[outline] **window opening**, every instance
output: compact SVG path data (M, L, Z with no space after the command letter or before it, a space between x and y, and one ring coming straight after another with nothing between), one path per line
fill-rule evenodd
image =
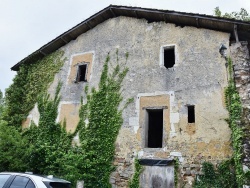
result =
M83 82L81 81L86 82L87 81L86 77L87 71L87 64L82 64L84 65L80 65L78 66L77 75L76 82Z
M195 107L193 104L192 106L188 106L188 123L195 123Z
M175 48L173 47L166 47L168 48L164 48L164 65L166 68L170 68L174 66L175 62Z
M151 110L147 110L148 116L148 129L147 142L147 146L145 147L152 148L162 148L163 129L163 109L153 109L155 110L149 109Z

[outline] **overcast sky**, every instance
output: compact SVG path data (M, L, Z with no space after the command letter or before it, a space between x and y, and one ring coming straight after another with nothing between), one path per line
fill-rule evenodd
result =
M238 11L243 7L250 13L250 0L0 0L0 90L3 91L11 84L15 74L10 68L24 58L45 44L64 32L86 19L97 12L112 4L117 5L134 6L146 8L153 8L180 11L212 15L215 7L219 6L222 12L227 12Z

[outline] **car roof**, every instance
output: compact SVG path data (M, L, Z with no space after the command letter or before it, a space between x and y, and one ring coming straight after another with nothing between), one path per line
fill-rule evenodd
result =
M51 175L47 176L43 175L40 175L28 173L12 172L0 172L0 174L18 175L20 175L32 178L41 178L42 181L51 182L57 182L66 183L70 183L70 182L63 179L58 178L54 177Z

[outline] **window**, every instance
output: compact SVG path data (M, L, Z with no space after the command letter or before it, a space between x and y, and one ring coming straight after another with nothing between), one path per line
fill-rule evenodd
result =
M77 70L77 75L75 80L76 84L78 82L86 82L87 80L87 64L80 64L82 65L78 65Z
M92 50L91 52L87 52L74 54L71 56L70 65L70 70L67 77L67 83L65 84L75 85L76 83L83 82L88 82L90 81L92 76L91 73L92 69L92 65L94 58L94 53Z
M33 182L31 181L33 180L29 180L29 181L25 188L35 188L35 186Z
M0 176L0 188L2 188L3 187L5 183L8 179L10 176L10 175L3 174L1 175Z
M188 123L195 123L195 106L193 105L189 105L191 106L187 106L188 110Z
M146 134L146 147L151 148L162 148L163 130L163 109L147 109L147 128L148 130Z
M70 183L55 182L48 182L44 181L43 183L47 186L45 187L56 188L70 188L71 187Z
M10 188L25 188L29 180L29 178L20 176L16 176L11 185Z
M175 47L173 46L166 46L168 47L163 47L163 63L166 68L170 68L174 66L175 62Z

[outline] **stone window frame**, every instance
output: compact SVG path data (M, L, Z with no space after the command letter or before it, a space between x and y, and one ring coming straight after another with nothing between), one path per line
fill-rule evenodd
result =
M163 67L167 69L169 69L164 66L164 50L166 49L170 49L174 48L175 54L175 63L172 68L176 67L177 66L178 58L177 53L178 55L177 51L178 53L177 49L177 45L175 44L168 44L166 45L162 45L160 48L160 61L159 63L160 67Z
M69 69L68 73L67 74L67 80L66 85L69 85L76 84L75 80L76 82L77 69L78 64L84 63L88 63L87 72L86 70L87 75L86 79L88 83L89 82L91 81L93 68L95 56L95 51L86 51L88 52L79 53L75 53L70 56ZM82 81L81 82L77 82L78 83L87 83Z
M154 93L146 93L140 94L138 95L138 99L136 103L137 108L139 117L138 118L138 122L140 130L140 143L142 151L148 152L161 151L165 149L167 145L167 141L169 138L168 134L169 134L171 130L170 117L170 99L171 93L169 92L158 92ZM163 121L163 136L162 147L160 148L150 148L146 147L146 137L147 129L145 129L146 116L147 114L146 109L163 109L163 116L164 114ZM153 99L154 102L149 102Z

